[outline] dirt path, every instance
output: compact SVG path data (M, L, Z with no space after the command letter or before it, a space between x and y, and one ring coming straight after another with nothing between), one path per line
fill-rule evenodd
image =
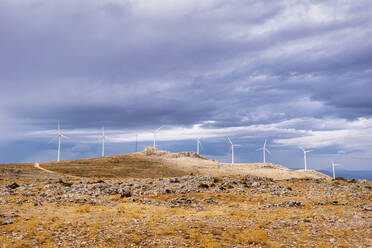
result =
M46 172L49 173L56 174L56 172L45 169L41 167L40 167L39 163L34 163L34 167L41 170Z
M48 170L39 166L41 165L38 163L34 163L34 167L48 173L59 175L62 175L66 177L77 178L81 178L76 176L66 174L62 174L49 170Z

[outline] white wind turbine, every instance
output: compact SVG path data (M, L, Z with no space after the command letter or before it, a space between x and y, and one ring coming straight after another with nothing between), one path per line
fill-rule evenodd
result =
M105 147L105 134L104 125L102 128L102 152L101 156L104 157Z
M228 136L227 138L231 145L232 155L232 160L231 164L234 164L234 147L236 147L241 146L237 144L233 144L230 138Z
M305 155L309 152L312 152L312 150L306 150L303 148L299 146L300 149L303 150L304 154L304 162L305 172L307 169L307 156Z
M200 154L200 148L203 148L201 141L201 137L197 137L196 142L197 147L196 151L197 149L197 154Z
M271 153L266 147L267 140L265 138L265 141L263 147L257 149L256 151L262 150L263 152L263 163L266 163L266 150L270 155Z
M335 161L331 160L332 165L333 179L335 179L335 168L336 166L340 166L341 165L333 162Z
M61 144L61 142L62 138L66 138L70 139L67 136L63 135L61 130L60 127L60 123L58 120L58 127L57 136L53 138L50 142L56 139L58 139L58 147L57 158L57 162L61 161L60 160Z
M153 147L156 148L156 136L160 129L164 127L162 126L157 129L153 131L154 139L153 143Z

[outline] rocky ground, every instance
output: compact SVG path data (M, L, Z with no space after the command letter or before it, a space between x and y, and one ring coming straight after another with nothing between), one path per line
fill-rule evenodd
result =
M364 181L353 181L317 179L305 179L273 180L268 178L245 175L223 176L184 176L164 178L96 178L72 177L32 170L28 165L19 169L9 166L1 171L0 186L0 247L372 247L372 206L371 197L372 183Z

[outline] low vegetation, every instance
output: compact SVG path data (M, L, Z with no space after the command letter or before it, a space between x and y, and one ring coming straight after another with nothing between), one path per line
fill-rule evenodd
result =
M158 161L138 155L129 154L127 155L118 155L101 158L89 159L83 159L68 161L45 163L41 164L43 168L63 174L82 177L120 178L145 178L164 177L181 176L189 174L185 171L167 166Z
M182 171L165 168L153 161L141 160L140 163L134 154L98 159L94 168L85 169L86 160L68 161L57 163L42 164L43 168L58 172L49 174L36 168L29 164L19 165L0 165L1 172L0 183L0 247L164 247L308 247L369 247L372 239L372 209L371 198L372 183L363 181L304 179L276 180L242 175L228 176L191 176Z

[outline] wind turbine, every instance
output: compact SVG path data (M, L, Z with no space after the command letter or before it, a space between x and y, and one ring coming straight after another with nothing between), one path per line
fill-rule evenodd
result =
M154 139L153 143L153 147L156 148L156 135L163 126L162 126L157 129L153 131Z
M62 138L68 138L67 136L63 135L61 130L60 127L60 123L58 120L58 127L57 136L53 138L50 142L56 139L58 139L58 147L57 158L57 162L61 161L60 160L61 143Z
M307 169L307 162L306 155L308 152L312 152L312 150L306 150L303 148L299 146L300 149L303 150L304 154L304 162L305 172Z
M263 163L266 163L266 150L270 155L271 153L266 147L267 140L265 138L265 141L263 147L260 148L255 151L257 151L262 150L263 152Z
M201 142L200 141L200 137L197 137L197 144L196 142L197 148L197 154L200 154L200 146Z
M234 147L236 147L241 146L237 144L233 144L230 138L227 136L227 138L231 145L232 155L232 160L231 164L234 164Z
M102 152L101 156L104 157L104 150L105 152L104 148L105 144L105 139L104 126L102 128Z
M335 179L335 168L336 166L340 166L341 165L333 162L335 161L331 160L332 166L333 175L333 179Z

